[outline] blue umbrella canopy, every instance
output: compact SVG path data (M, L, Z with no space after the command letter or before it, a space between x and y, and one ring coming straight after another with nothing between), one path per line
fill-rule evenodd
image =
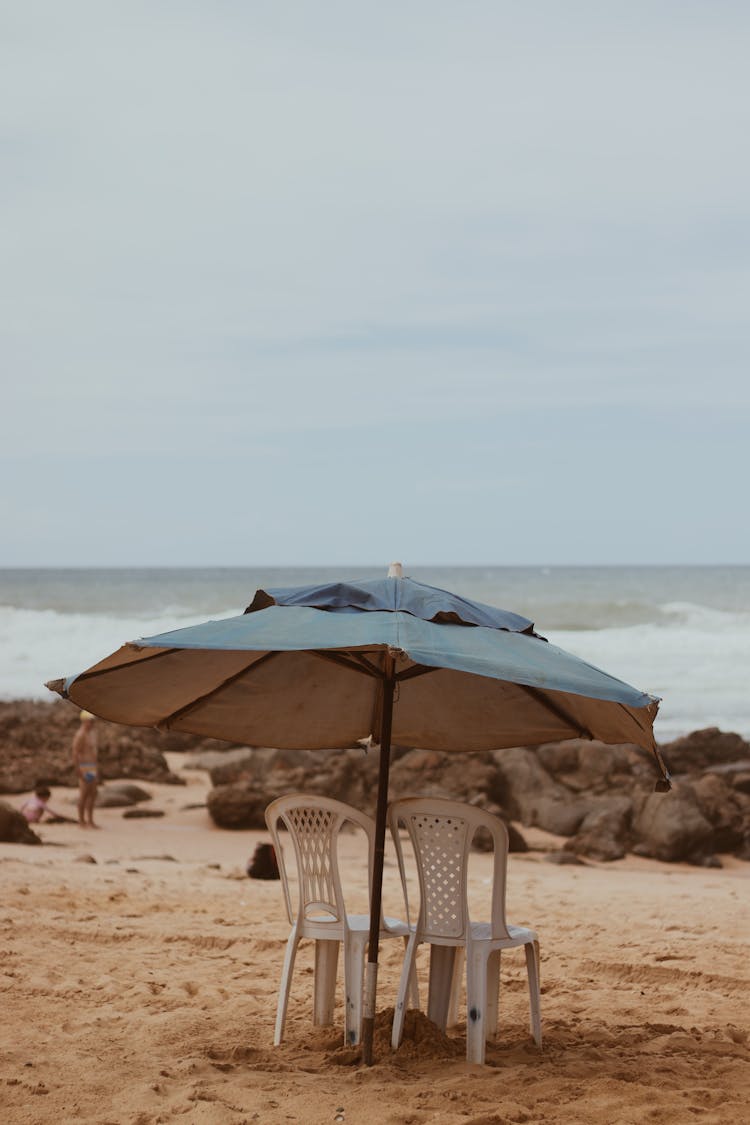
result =
M315 586L278 588L265 591L259 589L245 613L257 612L272 605L305 606L327 611L352 613L378 611L405 613L424 621L479 626L533 634L533 623L515 613L461 597L453 593L406 578L395 581L391 578L358 582L341 582Z
M46 685L86 710L115 722L183 731L257 745L298 748L342 748L368 736L381 745L363 1033L363 1058L370 1065L372 1057L390 750L392 742L454 752L482 750L584 737L610 743L631 743L652 751L662 776L657 788L669 788L669 779L653 737L658 700L547 642L524 617L395 575L384 580L258 591L244 614L129 642L84 672Z
M398 691L393 705L392 738L402 744L449 751L480 750L582 737L655 749L653 725L659 701L539 637L528 619L409 579L384 580L258 591L244 614L132 641L83 673L48 685L82 707L112 721L184 731L258 745L316 749L344 747L370 735L379 742L381 682L387 660L391 660Z

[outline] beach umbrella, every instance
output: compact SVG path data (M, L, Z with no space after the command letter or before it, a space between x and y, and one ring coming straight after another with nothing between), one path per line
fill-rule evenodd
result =
M370 938L365 980L363 1059L371 1064L391 743L450 752L478 751L580 738L636 745L652 752L661 777L657 787L669 789L669 777L652 734L659 701L547 642L526 618L402 577L401 564L393 564L386 579L258 591L243 614L129 642L81 674L48 683L48 687L86 710L113 722L187 732L254 745L301 749L347 748L367 737L380 746Z

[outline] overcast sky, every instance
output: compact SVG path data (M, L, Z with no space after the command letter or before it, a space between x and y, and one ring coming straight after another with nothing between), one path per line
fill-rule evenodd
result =
M750 562L749 463L750 6L741 0L379 2L255 3L250 0L0 0L0 363L0 565L367 564L403 557L408 564Z

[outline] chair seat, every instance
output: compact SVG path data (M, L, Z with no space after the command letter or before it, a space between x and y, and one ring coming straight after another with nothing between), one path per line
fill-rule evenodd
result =
M478 922L471 922L469 929L472 941L492 942L493 946L498 949L514 947L538 940L536 932L528 928L507 924L509 938L492 939L492 927L490 923Z
M380 938L386 938L390 936L404 937L408 938L415 927L400 920L389 917L383 917L384 926L380 931ZM350 930L355 933L366 933L369 937L369 928L370 922L369 915L354 915L348 914L347 919Z

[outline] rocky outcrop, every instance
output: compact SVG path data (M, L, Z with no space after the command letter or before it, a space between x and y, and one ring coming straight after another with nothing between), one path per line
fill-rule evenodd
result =
M76 785L77 781L71 760L71 744L79 723L79 710L63 700L50 703L27 701L0 703L0 793L17 793L31 790L39 781L51 785ZM99 720L98 725L100 777L105 778L132 778L164 783L182 784L183 780L170 771L163 750L168 748L169 737L148 729L127 727Z
M698 732L697 749L686 756L692 771L685 770L670 793L654 793L657 771L651 756L632 746L612 746L585 740L499 750L489 754L446 754L420 749L394 748L390 779L390 798L414 794L449 797L480 805L502 816L512 833L522 829L511 845L519 850L527 847L521 831L525 825L568 838L562 853L602 862L620 859L629 851L660 860L707 863L719 852L750 856L750 796L734 783L748 773L743 764L746 744L736 736L718 735L714 746L707 732ZM224 781L212 793L207 806L216 823L228 827L264 828L264 807L277 796L298 790L326 794L374 814L378 755L361 750L301 751L260 749L248 750L235 760L212 770L212 779Z

